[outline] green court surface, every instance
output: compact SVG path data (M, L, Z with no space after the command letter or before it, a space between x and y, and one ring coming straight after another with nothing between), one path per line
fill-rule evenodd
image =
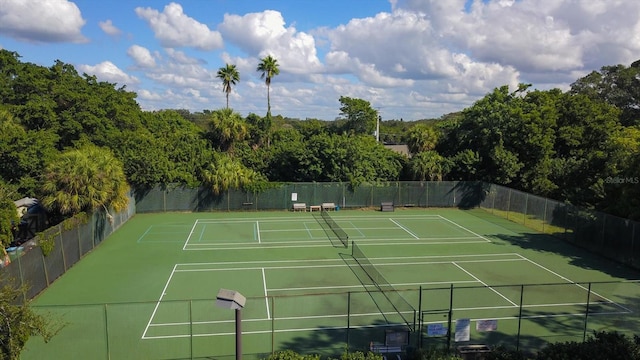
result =
M640 293L639 274L559 241L479 210L435 209L398 209L392 213L369 210L346 210L331 212L333 219L349 236L347 248L326 225L307 212L253 212L137 214L32 302L37 309L66 324L62 331L47 345L37 338L28 343L22 359L142 359L233 358L235 351L235 311L216 307L215 298L220 288L236 290L248 298L242 313L243 353L248 358L264 358L274 350L293 349L299 352L338 356L344 349L367 350L372 342L383 344L389 335L409 331L409 346L442 346L449 341L445 331L470 321L469 339L460 338L457 344L482 343L534 349L549 341L579 340L592 330L616 330L631 334L640 328Z

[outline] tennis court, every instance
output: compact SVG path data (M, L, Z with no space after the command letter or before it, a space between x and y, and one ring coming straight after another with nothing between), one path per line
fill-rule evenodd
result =
M638 331L640 288L638 274L562 243L558 240L492 216L481 210L431 209L391 211L351 210L331 212L329 220L310 213L281 212L189 213L138 214L36 299L38 309L62 318L67 326L49 345L31 340L23 358L80 357L130 359L146 358L161 359L232 357L235 350L235 312L215 306L215 296L220 288L237 290L248 299L242 312L243 350L246 357L261 358L276 350L286 349L337 356L346 348L366 351L372 342L382 345L394 336L412 346L440 346L457 338L457 343L516 343L522 347L536 347L546 341L580 340L585 331L619 328L622 332ZM446 329L451 329L452 338L446 336Z

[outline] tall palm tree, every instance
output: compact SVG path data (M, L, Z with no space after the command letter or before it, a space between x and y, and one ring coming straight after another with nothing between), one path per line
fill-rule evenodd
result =
M267 86L267 90L268 107L267 116L271 116L270 107L270 85L272 77L279 74L279 65L276 59L269 55L262 59L256 70L261 73L261 79L265 79L265 82Z
M226 64L226 66L219 68L216 77L222 80L223 88L224 93L225 91L226 97L226 107L229 108L229 95L232 90L232 86L236 85L240 81L240 77L236 65L230 64Z

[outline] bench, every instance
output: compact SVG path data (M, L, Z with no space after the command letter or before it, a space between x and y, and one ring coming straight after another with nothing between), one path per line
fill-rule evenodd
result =
M311 205L309 208L310 212L316 211L320 211L321 210L321 206L319 205Z
M306 213L307 208L306 203L294 203L293 206L293 211L305 211Z
M402 353L402 347L400 346L387 346L383 344L372 342L370 344L370 351L374 353L383 354L397 354L397 359L401 359L400 355L398 354Z
M394 206L393 202L382 202L381 205L380 211L385 212L385 211L389 211L393 212L394 210Z
M329 210L335 210L336 208L336 207L335 203L323 203L322 206L322 210L328 211Z

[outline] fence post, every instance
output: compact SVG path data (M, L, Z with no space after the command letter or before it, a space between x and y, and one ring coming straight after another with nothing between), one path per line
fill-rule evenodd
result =
M447 351L451 351L451 339L452 333L451 329L452 325L453 307L453 303L454 287L453 282L450 286L450 300L448 317L448 321L447 342Z
M275 303L275 297L272 296L270 297L271 301L271 309L272 313L271 318L271 353L273 354L275 351L275 307L274 309Z
M508 189L508 195L507 208L507 212L506 217L508 221L509 219L510 210L511 202L511 196L512 190L510 189Z
M516 346L516 351L519 351L519 347L521 330L522 315L523 307L523 300L524 286L523 284L521 285L520 304L519 308L518 325L517 337Z
M588 318L590 305L590 301L591 287L592 283L590 282L589 282L587 295L586 308L584 321L583 338L583 343L586 339L586 336L588 324Z
M414 331L418 334L417 347L419 350L422 346L422 322L423 324L422 317L422 285L419 286L418 307L418 325L417 329L414 323Z
M545 225L547 221L546 217L547 213L546 215L548 204L548 198L545 197L543 217L542 228L542 232L545 233Z
M108 321L108 304L104 303L104 314L105 328L106 348L107 355L107 359L111 359L110 352L109 340Z
M528 201L529 193L525 193L525 205L523 221L523 225L527 226L526 225L526 220L528 216Z
M192 301L194 300L189 300L189 327L190 347L190 359L193 359L193 353L194 355L193 346L193 325L192 306Z
M347 292L347 321L346 342L346 350L348 354L350 347L350 324L351 304L351 292Z

